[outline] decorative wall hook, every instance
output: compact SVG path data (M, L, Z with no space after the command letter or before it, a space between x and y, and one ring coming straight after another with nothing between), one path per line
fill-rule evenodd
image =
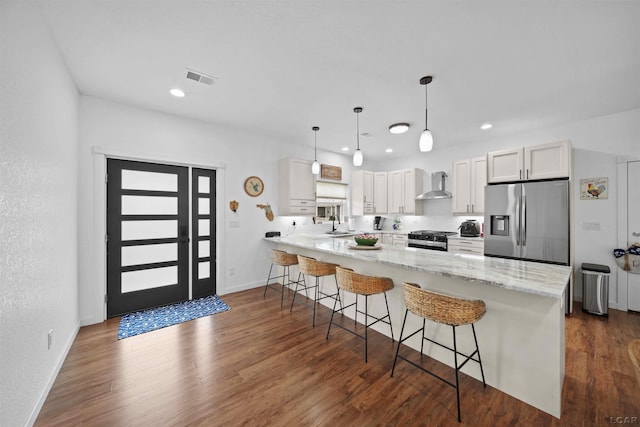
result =
M257 204L256 206L261 209L264 209L266 218L270 221L273 221L274 217L270 204L267 203L266 205L264 204Z
M234 200L233 200L229 202L230 209L232 212L236 212L239 206L239 205L238 201Z

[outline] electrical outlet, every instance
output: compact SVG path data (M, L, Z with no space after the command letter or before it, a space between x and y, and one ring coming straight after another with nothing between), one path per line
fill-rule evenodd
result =
M598 231L600 230L600 223L598 222L583 222L583 230L587 230Z
M229 277L231 277L235 276L235 268L231 267L233 268L229 268L228 273Z
M48 332L48 341L47 346L48 344L48 349L49 351L52 347L53 333L53 329L50 329Z
M230 228L239 228L240 226L239 221L230 221L229 226L230 224Z

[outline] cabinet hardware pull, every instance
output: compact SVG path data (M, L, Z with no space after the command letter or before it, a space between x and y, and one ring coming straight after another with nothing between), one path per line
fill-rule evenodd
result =
M522 171L520 168L519 173L519 179L522 179Z
M526 178L528 181L529 177L529 170L527 167L526 172Z
M467 204L466 207L466 211L468 214L469 210L469 204Z
M471 212L474 212L474 204L471 204Z

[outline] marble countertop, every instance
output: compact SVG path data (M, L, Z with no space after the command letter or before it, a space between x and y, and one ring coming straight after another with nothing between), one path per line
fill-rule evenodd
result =
M386 229L380 230L366 229L368 230L360 230L354 231L354 233L359 234L363 233L370 234L391 234L408 235L411 231L406 230L402 229L398 230L390 230Z
M385 245L379 250L356 250L349 248L356 243L350 239L336 239L322 235L313 235L309 234L267 238L263 240L334 254L365 261L380 263L407 269L464 280L470 282L500 287L506 289L554 298L562 298L570 278L571 267L540 263L464 254L456 254L439 251Z

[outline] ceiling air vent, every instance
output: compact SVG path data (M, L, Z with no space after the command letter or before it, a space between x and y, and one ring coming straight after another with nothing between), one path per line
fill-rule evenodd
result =
M215 78L211 76L206 75L202 73L187 69L186 72L186 78L198 82L211 86L215 83Z

